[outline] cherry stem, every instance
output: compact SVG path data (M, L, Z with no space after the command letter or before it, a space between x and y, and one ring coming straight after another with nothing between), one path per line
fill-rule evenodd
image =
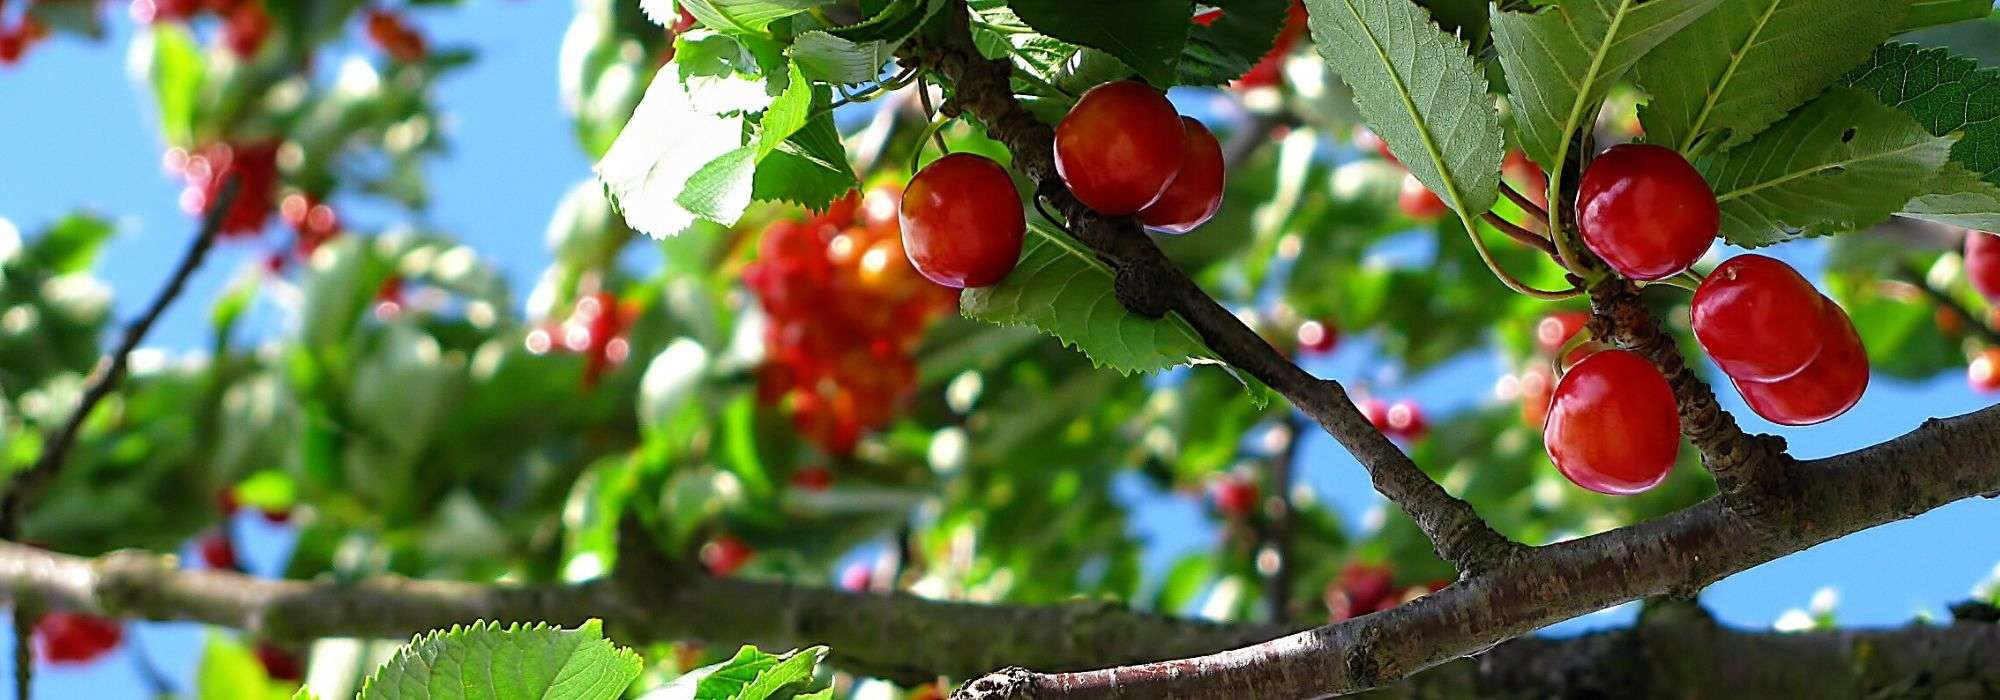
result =
M1527 212L1546 224L1549 218L1548 211L1511 186L1503 178L1500 182L1500 190L1508 199Z
M1488 211L1481 215L1486 222L1523 245L1539 250L1553 257L1556 253L1552 243L1547 239L1507 220L1494 212Z
M944 155L949 155L950 151L946 147L940 132L952 119L946 116L946 118L934 119L928 124L919 139L911 156L909 167L911 173L917 172L922 162L922 157L926 147L926 142L934 140Z
M1574 287L1560 291L1543 290L1528 285L1503 269L1495 258L1477 229L1468 222L1466 230L1480 258L1487 268L1496 278L1513 291L1538 299L1549 300L1561 300L1575 297L1583 293L1581 289Z
M826 115L843 106L871 101L883 95L908 86L912 78L917 76L918 70L913 68L904 71L889 79L852 93L844 94L841 99L833 101L826 106L814 111L809 119Z
M1687 290L1691 292L1698 291L1703 279L1697 275L1690 269L1679 274L1657 280L1641 283L1641 286L1647 286L1662 285L1671 286Z
M921 105L928 119L936 121L936 113L929 95L929 87L920 72L916 78L917 92ZM932 128L929 133L930 138L934 139L941 153L949 154L950 150L938 128ZM920 142L919 147L919 153L922 147Z

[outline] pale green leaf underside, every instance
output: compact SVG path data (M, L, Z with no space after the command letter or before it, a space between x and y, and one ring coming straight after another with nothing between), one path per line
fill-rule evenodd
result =
M1662 43L1634 67L1634 79L1651 98L1638 112L1648 141L1688 152L1705 133L1715 133L1717 150L1743 143L1796 107L1811 99L1848 69L1862 62L1902 19L1909 8L1900 0L1857 2L1851 0L1724 0L1720 5Z
M1510 100L1523 150L1535 161L1549 168L1559 168L1567 154L1569 137L1595 120L1597 109L1608 90L1654 47L1716 6L1721 0L1563 0L1555 6L1533 14L1493 11L1491 33L1508 81Z
M1933 136L1907 116L1849 88L1834 87L1738 149L1701 159L1697 165L1716 192L1721 211L1723 239L1740 246L1755 247L1806 237L1859 230L1887 218L1920 192L1945 161L1953 139Z
M1924 188L1925 192L1905 204L1902 215L1945 224L1989 231L2000 230L2000 187L1989 182L1956 161L1947 161L1944 165Z
M811 30L800 34L786 51L787 55L813 79L829 83L854 84L869 82L880 77L884 66L894 58L894 52L901 42L869 41L856 42L819 30Z
M407 645L366 680L359 697L364 700L608 700L619 698L639 673L643 664L637 655L604 639L599 621L591 620L575 631L543 625L501 627L496 623L481 623L429 633Z
M1469 55L1466 43L1436 27L1425 10L1407 0L1307 0L1309 24L1319 55L1353 90L1360 113L1412 174L1459 212L1471 217L1489 210L1496 198L1504 142L1498 116L1488 95L1486 77Z
M710 163L737 149L742 143L742 118L708 113L696 108L675 74L662 70L649 86L635 112L596 167L597 174L632 229L657 237L677 234L693 223L696 214L679 201L695 175Z
M1115 299L1112 273L1087 253L1066 240L1064 233L1051 231L1036 222L1017 268L997 286L967 290L961 297L961 312L971 318L1003 325L1030 325L1085 353L1098 367L1108 366L1126 374L1162 370L1212 356L1191 329L1178 315L1153 321L1130 313Z

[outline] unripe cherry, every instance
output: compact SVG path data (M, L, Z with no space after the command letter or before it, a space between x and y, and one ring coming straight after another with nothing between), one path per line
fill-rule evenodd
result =
M1672 389L1660 371L1646 359L1628 350L1610 349L1594 353L1578 362L1558 382L1544 428L1544 440L1549 456L1560 472L1574 483L1589 490L1616 495L1637 493L1651 488L1664 479L1677 458L1680 442L1680 424Z
M954 288L983 287L999 283L1017 264L1025 231L1025 218L1013 180L998 163L979 155L964 152L947 155L927 165L912 178L903 192L899 212L902 241L910 262L924 276L941 285Z
M1781 380L1800 372L1822 351L1822 295L1804 278L1784 262L1754 253L1730 258L1711 273L1694 293L1691 308L1692 327L1698 341L1725 373L1734 378L1764 382Z
M1638 280L1656 280L1683 272L1706 251L1719 229L1719 210L1715 196L1706 181L1678 152L1657 145L1625 144L1606 149L1587 167L1580 181L1576 207L1579 229L1587 246L1622 276Z
M1145 225L1165 233L1185 233L1198 227L1214 216L1221 204L1226 175L1222 149L1216 137L1199 121L1182 116L1184 128L1182 165L1160 197L1140 212L1139 217Z
M1184 128L1180 117L1163 94L1142 82L1123 80L1102 84L1086 92L1056 128L1054 151L1059 176L1081 202L1104 215L1121 216L1137 213L1158 199L1179 171L1183 160Z
M2000 304L2000 236L1984 231L1968 230L1965 237L1964 256L1966 274L1975 289L1991 303Z
M1865 392L1869 379L1869 368L1864 343L1843 309L1829 299L1822 299L1821 331L1823 346L1818 356L1802 370L1789 378L1769 383L1737 379L1731 380L1754 412L1772 422L1790 426L1811 425L1829 420L1845 412L1857 403Z

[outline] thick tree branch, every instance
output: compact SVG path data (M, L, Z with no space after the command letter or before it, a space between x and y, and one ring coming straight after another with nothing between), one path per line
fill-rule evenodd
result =
M1522 548L1491 529L1467 503L1449 494L1366 420L1339 383L1314 377L1295 365L1188 278L1130 218L1101 217L1075 198L1062 183L1054 166L1053 129L1026 111L1011 93L1011 63L983 58L971 41L964 3L953 2L941 41L916 46L908 59L935 66L955 89L946 113L971 113L1013 153L1013 167L1038 184L1037 195L1066 217L1068 231L1114 269L1117 299L1132 312L1153 318L1172 312L1180 314L1219 358L1276 390L1342 444L1368 471L1376 489L1407 512L1430 538L1441 557L1468 573L1500 564Z
M1632 283L1615 277L1608 277L1590 288L1593 312L1589 327L1593 335L1642 355L1659 367L1674 390L1682 431L1700 453L1704 464L1716 479L1718 490L1731 508L1761 523L1781 520L1789 505L1779 498L1790 464L1784 441L1776 436L1746 434L1719 404L1713 391L1685 361L1672 336L1665 332Z
M1933 421L1894 440L1847 454L1794 464L1771 497L1796 505L1792 527L1777 531L1760 528L1716 499L1653 520L1585 538L1540 547L1403 606L1248 647L1203 657L1078 673L1038 673L1010 668L961 687L958 699L1154 697L1168 695L1179 698L1316 697L1378 687L1558 621L1648 595L1689 592L1756 565L1873 526L1917 515L1947 503L1976 495L2000 498L2000 406L1963 416Z

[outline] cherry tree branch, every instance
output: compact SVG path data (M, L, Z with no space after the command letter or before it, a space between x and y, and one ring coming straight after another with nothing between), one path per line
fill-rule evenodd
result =
M1912 265L1905 264L1898 271L1899 276L1912 285L1939 308L1958 317L1969 331L1991 346L2000 347L2000 333L1982 317L1973 313L1969 308L1945 290L1931 284L1924 274Z
M1467 573L1497 566L1523 548L1487 526L1470 505L1446 492L1364 417L1339 383L1311 376L1275 349L1184 274L1131 219L1100 216L1074 197L1059 179L1053 159L1053 130L1024 109L1011 92L1011 63L983 57L971 41L965 4L953 2L941 38L907 49L904 61L931 66L942 73L955 92L945 107L947 113L971 113L1013 153L1013 167L1037 184L1037 195L1066 217L1068 231L1115 271L1114 290L1121 305L1136 314L1156 319L1170 312L1179 314L1222 360L1273 388L1341 443L1368 471L1375 488L1407 512L1430 539L1440 556Z

